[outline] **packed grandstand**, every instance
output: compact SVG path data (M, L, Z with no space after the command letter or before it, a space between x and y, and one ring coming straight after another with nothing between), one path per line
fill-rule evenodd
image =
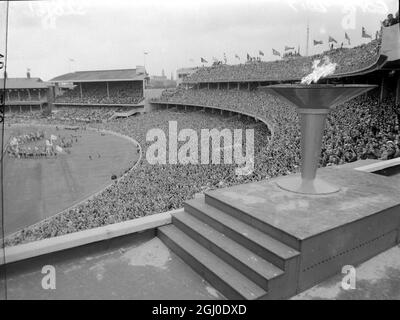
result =
M221 64L209 67L201 68L185 80L186 83L216 82L255 81L275 81L298 80L308 74L312 71L312 62L323 57L328 57L332 63L337 63L337 67L333 76L363 69L373 64L378 58L381 39L379 38L368 43L352 48L338 48L321 53L316 55L304 57L298 57L290 59L283 59L270 62L258 61L236 65L231 65Z
M133 82L110 82L109 84L108 93L105 83L92 82L92 83L83 83L81 89L79 85L77 85L71 90L66 91L64 94L57 97L56 102L64 103L94 104L136 104L143 100L143 87L140 81L137 83Z
M18 91L10 91L8 95L8 99L10 102L15 101L39 101L39 91L37 90L33 90L30 92L27 91L29 90L20 90L18 96Z
M185 165L177 164L151 165L143 158L140 164L118 181L90 200L31 227L26 228L7 238L7 244L11 245L64 234L179 208L197 193L207 190L289 174L298 171L300 162L300 133L296 110L278 98L256 88L193 88L197 86L183 85L174 90L166 90L159 99L152 101L155 106L168 105L173 108L159 110L124 119L110 119L110 110L102 108L65 106L46 116L38 112L24 113L16 112L7 114L7 119L10 123L32 121L47 124L77 124L77 117L90 119L88 125L96 128L111 130L132 137L139 142L143 150L147 149L146 133L152 128L168 129L168 121L177 121L180 128L190 128L199 133L202 128L255 129L254 171L248 176L235 175L236 166L232 164L210 165ZM369 94L361 96L339 107L328 116L321 153L320 166L338 165L365 159L389 159L400 157L400 105L395 103L393 91L389 90L383 98L378 89ZM186 80L186 84L232 81L272 81L297 80L311 71L312 61L323 55L300 57L274 62L258 62L234 66L222 65L206 68L201 68ZM380 40L374 40L369 43L351 49L343 48L323 53L339 66L335 75L367 68L378 59ZM104 88L87 86L85 101L99 103L106 101ZM76 88L60 99L68 102L79 101L80 95ZM110 96L124 102L123 87L117 87ZM237 117L232 112L249 114L265 122L260 122L248 117ZM211 107L232 111L218 114L206 111ZM190 107L179 109L179 105Z
M47 92L47 88L46 83L39 78L31 78L29 73L26 78L7 78L5 85L4 83L4 79L0 79L0 87L5 87L5 97L6 103L10 104L14 104L20 102L37 102L43 100L46 96Z
M147 77L143 66L137 66L136 69L102 70L88 71L79 71L62 75L49 80L58 85L66 84L73 85L72 89L63 90L56 96L56 103L70 104L93 105L99 104L104 105L111 105L126 104L133 105L142 101L144 97L144 87L143 83Z

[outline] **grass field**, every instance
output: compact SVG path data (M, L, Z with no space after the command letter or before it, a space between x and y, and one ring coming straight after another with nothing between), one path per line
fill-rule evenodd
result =
M30 132L41 130L46 131L46 138L52 134L68 137L72 134L77 136L78 141L73 144L70 154L61 154L56 157L41 159L18 159L6 156L4 160L4 210L5 234L7 235L55 214L81 201L110 183L112 174L119 176L136 163L138 156L135 145L129 140L110 134L103 134L99 132L88 130L71 131L61 128L57 131L55 127L48 126L44 127L26 126L6 128L5 142L10 135L19 135L25 132Z

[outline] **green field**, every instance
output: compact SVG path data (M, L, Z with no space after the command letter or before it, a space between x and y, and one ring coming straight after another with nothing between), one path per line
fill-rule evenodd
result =
M129 140L110 134L102 134L96 131L86 130L70 131L60 126L58 131L55 127L48 126L44 127L26 126L22 127L6 127L5 142L10 135L14 135L41 130L45 131L47 137L53 134L68 137L72 135L77 136L78 142L74 142L70 154L61 154L56 157L39 159L19 159L7 156L4 157L4 209L5 235L10 234L24 227L31 225L70 207L103 188L110 183L112 174L119 176L126 170L136 163L138 156L135 145Z

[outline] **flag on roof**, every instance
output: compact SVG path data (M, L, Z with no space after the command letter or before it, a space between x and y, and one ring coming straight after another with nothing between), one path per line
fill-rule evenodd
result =
M362 29L362 38L372 38L371 35L367 34L366 30L363 26Z
M296 49L293 47L285 46L285 51L292 50Z
M323 44L323 41L321 40L313 40L314 46L317 45Z
M201 63L208 63L208 61L202 57L201 58Z
M264 56L264 55L263 51L259 50L259 54L260 56Z
M272 48L272 52L274 56L275 55L280 56L281 55L280 52Z
M347 33L346 31L345 33L345 39L348 40L348 44L350 45L350 38Z
M329 38L328 42L333 42L337 43L337 42L333 37L329 36Z

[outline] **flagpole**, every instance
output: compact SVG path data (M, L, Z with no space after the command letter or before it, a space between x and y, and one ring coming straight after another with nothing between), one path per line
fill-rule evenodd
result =
M71 58L68 58L68 63L69 67L68 65L69 71L70 74L72 71L72 62L75 62L75 60Z
M145 51L144 52L144 67L146 73L146 55L149 53Z

